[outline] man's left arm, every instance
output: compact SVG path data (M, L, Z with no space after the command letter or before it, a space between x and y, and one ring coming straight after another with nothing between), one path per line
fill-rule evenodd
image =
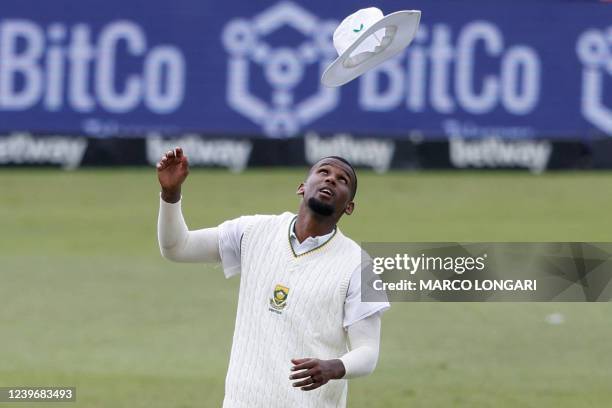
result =
M290 360L294 365L290 370L295 374L289 375L291 380L300 379L293 383L293 387L300 387L305 391L313 390L334 379L349 379L371 374L375 369L378 359L381 323L380 313L373 314L350 325L347 330L350 351L338 359L320 360L315 358L295 359Z
M379 352L381 325L381 311L354 323L348 327L348 335L350 351L340 358L345 367L346 373L343 378L350 379L368 375L373 372L377 364Z

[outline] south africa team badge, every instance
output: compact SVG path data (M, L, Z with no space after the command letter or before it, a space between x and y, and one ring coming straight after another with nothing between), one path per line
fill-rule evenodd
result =
M280 314L283 309L287 306L287 300L289 289L287 287L277 284L274 289L272 298L269 299L270 307L270 311Z

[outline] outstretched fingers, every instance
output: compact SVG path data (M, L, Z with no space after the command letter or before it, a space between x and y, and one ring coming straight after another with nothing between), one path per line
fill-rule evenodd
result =
M325 384L321 383L318 383L316 382L308 386L302 387L301 390L306 391L308 391L313 390L322 386L323 385Z
M304 370L297 373L291 375L290 378L291 380L309 377L314 375L317 374L317 371L313 369L307 369L309 370Z
M293 387L301 387L308 386L316 382L314 380L313 378L309 376L309 377L299 382L292 383Z
M311 368L315 366L318 362L314 359L308 358L305 358L301 359L293 359L291 360L294 365L290 370L294 371Z
M290 375L289 380L303 379L300 381L295 382L291 385L294 387L301 387L301 389L305 391L315 389L323 385L323 383L320 377L320 369L318 366L318 360L313 358L305 358L301 359L292 359L291 361L294 365L290 370L295 373Z

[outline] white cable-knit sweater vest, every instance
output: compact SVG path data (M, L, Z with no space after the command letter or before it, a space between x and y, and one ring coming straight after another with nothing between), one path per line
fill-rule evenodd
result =
M294 254L289 241L289 226L295 215L287 212L277 216L266 217L247 228L241 240L241 279L234 335L225 388L224 408L285 408L346 407L347 380L333 380L313 391L303 391L292 386L293 381L289 379L292 358L308 358L329 359L338 358L347 352L347 339L343 324L344 303L351 274L360 263L360 247L338 230L328 242L316 249L298 256Z

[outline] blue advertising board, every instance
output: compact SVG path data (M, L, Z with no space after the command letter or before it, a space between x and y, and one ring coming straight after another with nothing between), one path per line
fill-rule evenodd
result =
M430 139L460 135L467 138L493 135L506 138L541 137L579 139L595 135L612 135L612 5L601 2L540 1L363 1L359 0L259 1L152 0L146 1L4 0L0 20L0 131L62 132L100 136L145 136L154 133L194 132L241 136L260 135L276 138L292 137L310 132L367 134ZM337 55L331 38L339 21L358 8L378 6L385 14L402 9L422 9L421 25L416 39L404 53L341 88L326 88L318 82L323 70Z

